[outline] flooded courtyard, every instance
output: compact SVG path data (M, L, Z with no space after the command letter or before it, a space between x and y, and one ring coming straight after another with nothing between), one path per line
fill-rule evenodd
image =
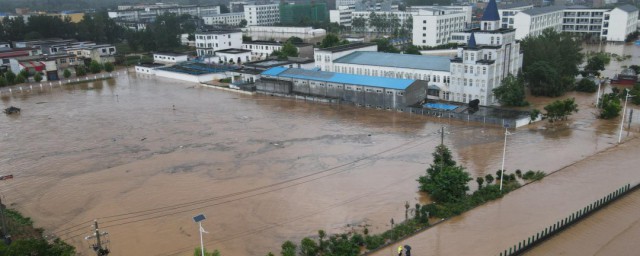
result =
M432 160L431 153L440 140L439 128L445 125L445 144L449 146L456 158L474 177L496 172L501 165L504 131L501 127L340 105L327 105L259 95L247 95L211 89L172 80L132 74L111 80L0 97L3 107L14 106L22 108L20 116L1 116L0 121L0 175L13 174L14 180L0 181L0 190L3 202L33 218L36 225L76 246L81 255L93 255L84 237L90 234L92 221L97 218L103 230L108 231L109 247L115 255L190 255L199 244L198 228L191 218L201 212L207 216L202 226L210 233L204 235L205 247L210 250L217 249L224 255L264 255L270 251L277 254L284 240L299 241L302 237L315 235L320 228L331 234L366 225L373 234L388 229L391 218L397 221L404 219L404 203L429 202L417 192L417 180ZM512 131L507 143L506 169L555 171L617 144L619 120L597 120L593 106L595 94L571 93L565 97L576 97L581 111L562 124L538 123ZM555 99L531 98L532 105L538 109ZM640 127L635 121L624 138L634 137ZM600 191L594 191L592 197L601 197Z

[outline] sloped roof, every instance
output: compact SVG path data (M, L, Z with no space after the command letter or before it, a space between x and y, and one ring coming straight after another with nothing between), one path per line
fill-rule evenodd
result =
M450 71L450 57L440 56L416 55L378 52L358 51L334 60L334 63L356 64L374 66L393 67L423 70L446 71L446 72Z
M470 36L470 38L468 42L467 47L472 48L476 48L477 46L475 36L473 32L472 32Z
M559 11L566 9L566 7L564 6L547 6L545 7L537 7L522 11L522 13L532 16L548 13L552 12Z
M627 12L633 12L638 11L638 7L637 9L635 6L627 4L624 5L616 7L617 8Z
M499 21L500 19L500 14L499 16L497 5L495 0L490 0L486 8L485 9L481 20L484 21Z
M379 77L360 75L348 74L322 71L318 71L294 68L276 67L263 71L261 75L303 79L334 83L358 85L391 89L404 90L417 80L395 78Z

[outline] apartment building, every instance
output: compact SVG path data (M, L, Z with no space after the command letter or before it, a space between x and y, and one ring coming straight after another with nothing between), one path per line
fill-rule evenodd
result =
M238 12L236 13L230 13L220 14L209 16L207 16L203 17L204 22L206 25L210 25L223 24L234 26L239 26L241 22L241 21L245 19L245 15L244 12Z
M412 33L413 37L413 44L417 46L435 46L449 43L451 38L452 33L465 30L467 22L467 13L459 11L439 8L435 9L424 9L420 9L417 14L413 15L413 29Z
M195 33L196 41L196 51L198 56L213 55L217 51L221 50L237 48L241 48L242 42L242 32L238 30L210 30L206 31L199 31Z
M280 23L280 12L278 4L267 4L265 5L245 5L244 10L245 20L247 20L248 26L266 26L275 24Z

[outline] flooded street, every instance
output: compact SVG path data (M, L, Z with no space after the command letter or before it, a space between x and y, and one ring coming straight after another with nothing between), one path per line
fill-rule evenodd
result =
M114 255L191 255L198 242L198 229L191 217L204 212L205 246L208 250L219 249L223 255L265 255L268 251L279 253L282 242L315 235L320 228L330 234L346 231L357 225L368 225L372 234L388 229L390 220L403 220L405 200L412 204L426 201L417 192L417 178L424 173L434 148L440 141L439 128L445 124L447 132L445 140L457 159L474 177L496 172L501 164L504 129L493 126L340 105L327 105L259 95L252 96L210 89L182 82L132 74L107 81L1 97L3 107L14 106L22 108L20 116L1 116L0 121L0 175L13 174L15 179L0 182L3 201L34 219L36 225L72 243L83 256L93 254L84 238L89 234L93 219L98 219L102 229L109 232L109 246ZM595 99L593 94L571 93L565 97L576 97L581 110L566 124L538 123L515 130L508 140L506 169L554 171L612 147L617 140L619 120L596 120L592 106ZM500 227L500 222L486 223L483 213L528 220L523 212L531 209L531 203L544 198L534 209L564 212L559 205L574 206L565 202L564 195L578 193L579 188L561 187L553 179L580 180L562 173L515 192L526 196L513 206L506 203L512 196L473 211L478 233L492 225ZM603 191L619 185L620 180L586 174L584 183L602 185L602 189L582 189L579 194L587 201L602 196ZM455 244L472 238L466 235L446 242L439 235L434 237L438 243L424 243L438 252L466 248ZM527 236L528 228L539 229L548 219L532 220L509 236L516 240ZM538 109L555 99L534 98L530 101ZM512 243L506 240L490 244L496 252ZM464 227L465 215L445 225ZM628 139L637 135L640 125L636 121L631 127ZM631 158L620 162L620 167L639 163ZM439 234L441 225L424 234ZM548 191L544 186L557 186Z
M640 236L640 191L636 191L613 203L590 216L559 234L546 241L526 254L531 256L542 255L636 255L640 247L636 239Z

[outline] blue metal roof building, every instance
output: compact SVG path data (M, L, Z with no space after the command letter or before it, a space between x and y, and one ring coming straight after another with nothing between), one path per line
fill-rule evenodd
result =
M450 72L450 57L440 56L417 55L409 54L402 54L378 52L358 51L334 60L334 63L340 63L389 67L406 68L422 70L428 70Z
M256 91L284 96L293 95L304 98L310 97L314 99L327 99L331 102L337 101L350 103L360 106L390 110L394 109L402 111L404 107L424 102L427 96L427 81L420 80L379 77L311 70L295 68L273 67L261 73L261 77L256 83Z
M315 71L302 69L279 67L275 67L263 72L262 75L302 79L326 82L332 83L349 84L367 86L400 90L404 90L417 80L395 78L377 77L361 75L348 74L322 71Z

